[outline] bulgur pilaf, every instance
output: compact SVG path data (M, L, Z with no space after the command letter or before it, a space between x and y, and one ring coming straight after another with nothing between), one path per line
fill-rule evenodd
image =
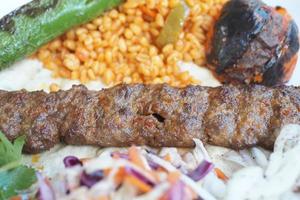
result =
M206 33L212 25L222 6L228 0L186 0L186 3L189 7L189 14L185 20L184 28L178 40L175 44L169 44L159 49L155 44L155 40L160 33L167 17L171 10L180 3L180 0L128 0L117 9L114 9L97 18L91 22L71 30L59 38L46 45L38 51L36 55L39 60L42 61L45 67L53 71L54 77L59 77L76 80L80 80L83 83L100 78L104 83L110 86L121 83L167 83L173 86L182 87L191 84L197 84L198 82L189 72L181 70L177 64L178 61L193 62L201 66L206 63L205 52Z

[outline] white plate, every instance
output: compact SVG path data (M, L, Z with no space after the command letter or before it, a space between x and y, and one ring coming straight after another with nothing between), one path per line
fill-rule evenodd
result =
M288 9L288 10L291 14L297 23L298 25L299 28L300 26L300 10L299 12L300 5L300 1L298 0L283 0L285 1L279 0L265 0L265 2L274 6L279 5L284 7ZM12 10L30 1L31 0L13 0L7 1L4 3L3 1L5 0L1 0L2 2L1 6L0 7L0 17L1 17L8 13ZM291 85L299 85L300 87L300 61L298 61L297 67L295 72L290 82L288 83Z

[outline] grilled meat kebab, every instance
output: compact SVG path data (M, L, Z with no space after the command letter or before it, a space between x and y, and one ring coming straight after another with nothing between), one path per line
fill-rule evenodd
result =
M271 88L257 85L247 86L222 86L215 88L196 86L191 86L180 89L171 87L167 85L152 85L134 84L132 85L120 85L112 88L99 91L89 91L85 86L75 86L67 91L61 91L54 93L18 91L12 92L0 91L0 130L12 141L22 135L26 135L26 142L24 151L28 153L35 153L47 150L61 142L74 145L93 145L101 147L123 147L133 145L148 145L152 147L194 147L193 138L197 138L206 143L236 149L241 149L258 145L271 150L279 130L282 126L291 123L300 124L300 87L283 86Z

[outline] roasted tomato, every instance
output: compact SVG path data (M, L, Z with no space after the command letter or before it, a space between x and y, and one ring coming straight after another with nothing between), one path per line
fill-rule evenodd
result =
M296 65L297 59L297 53L299 49L299 39L297 26L285 9L279 7L275 8L268 6L259 0L230 0L224 7L212 31L210 31L210 41L207 49L208 53L208 61L210 68L214 70L222 82L227 83L259 83L270 86L284 84L290 79Z

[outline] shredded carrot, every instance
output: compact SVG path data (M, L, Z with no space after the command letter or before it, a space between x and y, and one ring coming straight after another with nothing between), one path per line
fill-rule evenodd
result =
M150 191L151 191L152 187L147 184L143 182L137 178L131 175L129 175L125 178L126 182L127 182L131 184L132 185L136 186L141 192L146 193Z
M83 164L91 160L91 158L83 158L79 160L83 163Z
M112 156L114 159L120 159L120 155L116 153L113 153Z
M109 197L105 196L101 196L97 199L100 200L109 200Z
M171 156L169 153L168 154L164 156L164 160L167 160L165 161L171 162L172 161Z
M142 156L140 154L138 149L136 148L138 147L133 146L131 147L130 147L128 151L129 157L130 160L136 165L142 168L143 169L145 169L145 165L142 159Z
M171 184L175 184L180 178L181 174L179 171L173 171L175 172L170 172L168 175L168 180Z
M163 195L158 199L161 200L168 200L168 196L169 195L165 194Z
M156 172L167 172L165 168L159 166L156 170Z
M119 169L115 176L115 181L117 185L121 184L124 180L126 175L126 172L124 167L123 167L119 168Z
M111 170L110 168L106 168L108 169L104 169L103 172L105 176L108 176L110 174Z
M215 168L215 170L214 170L218 178L222 180L227 181L228 179L228 178L219 168Z
M198 195L193 189L188 186L186 186L186 190L189 195L190 193L190 199L198 199Z
M160 177L158 173L160 171L155 170L157 171L150 171L148 172L154 179L155 180L158 182L160 181Z

